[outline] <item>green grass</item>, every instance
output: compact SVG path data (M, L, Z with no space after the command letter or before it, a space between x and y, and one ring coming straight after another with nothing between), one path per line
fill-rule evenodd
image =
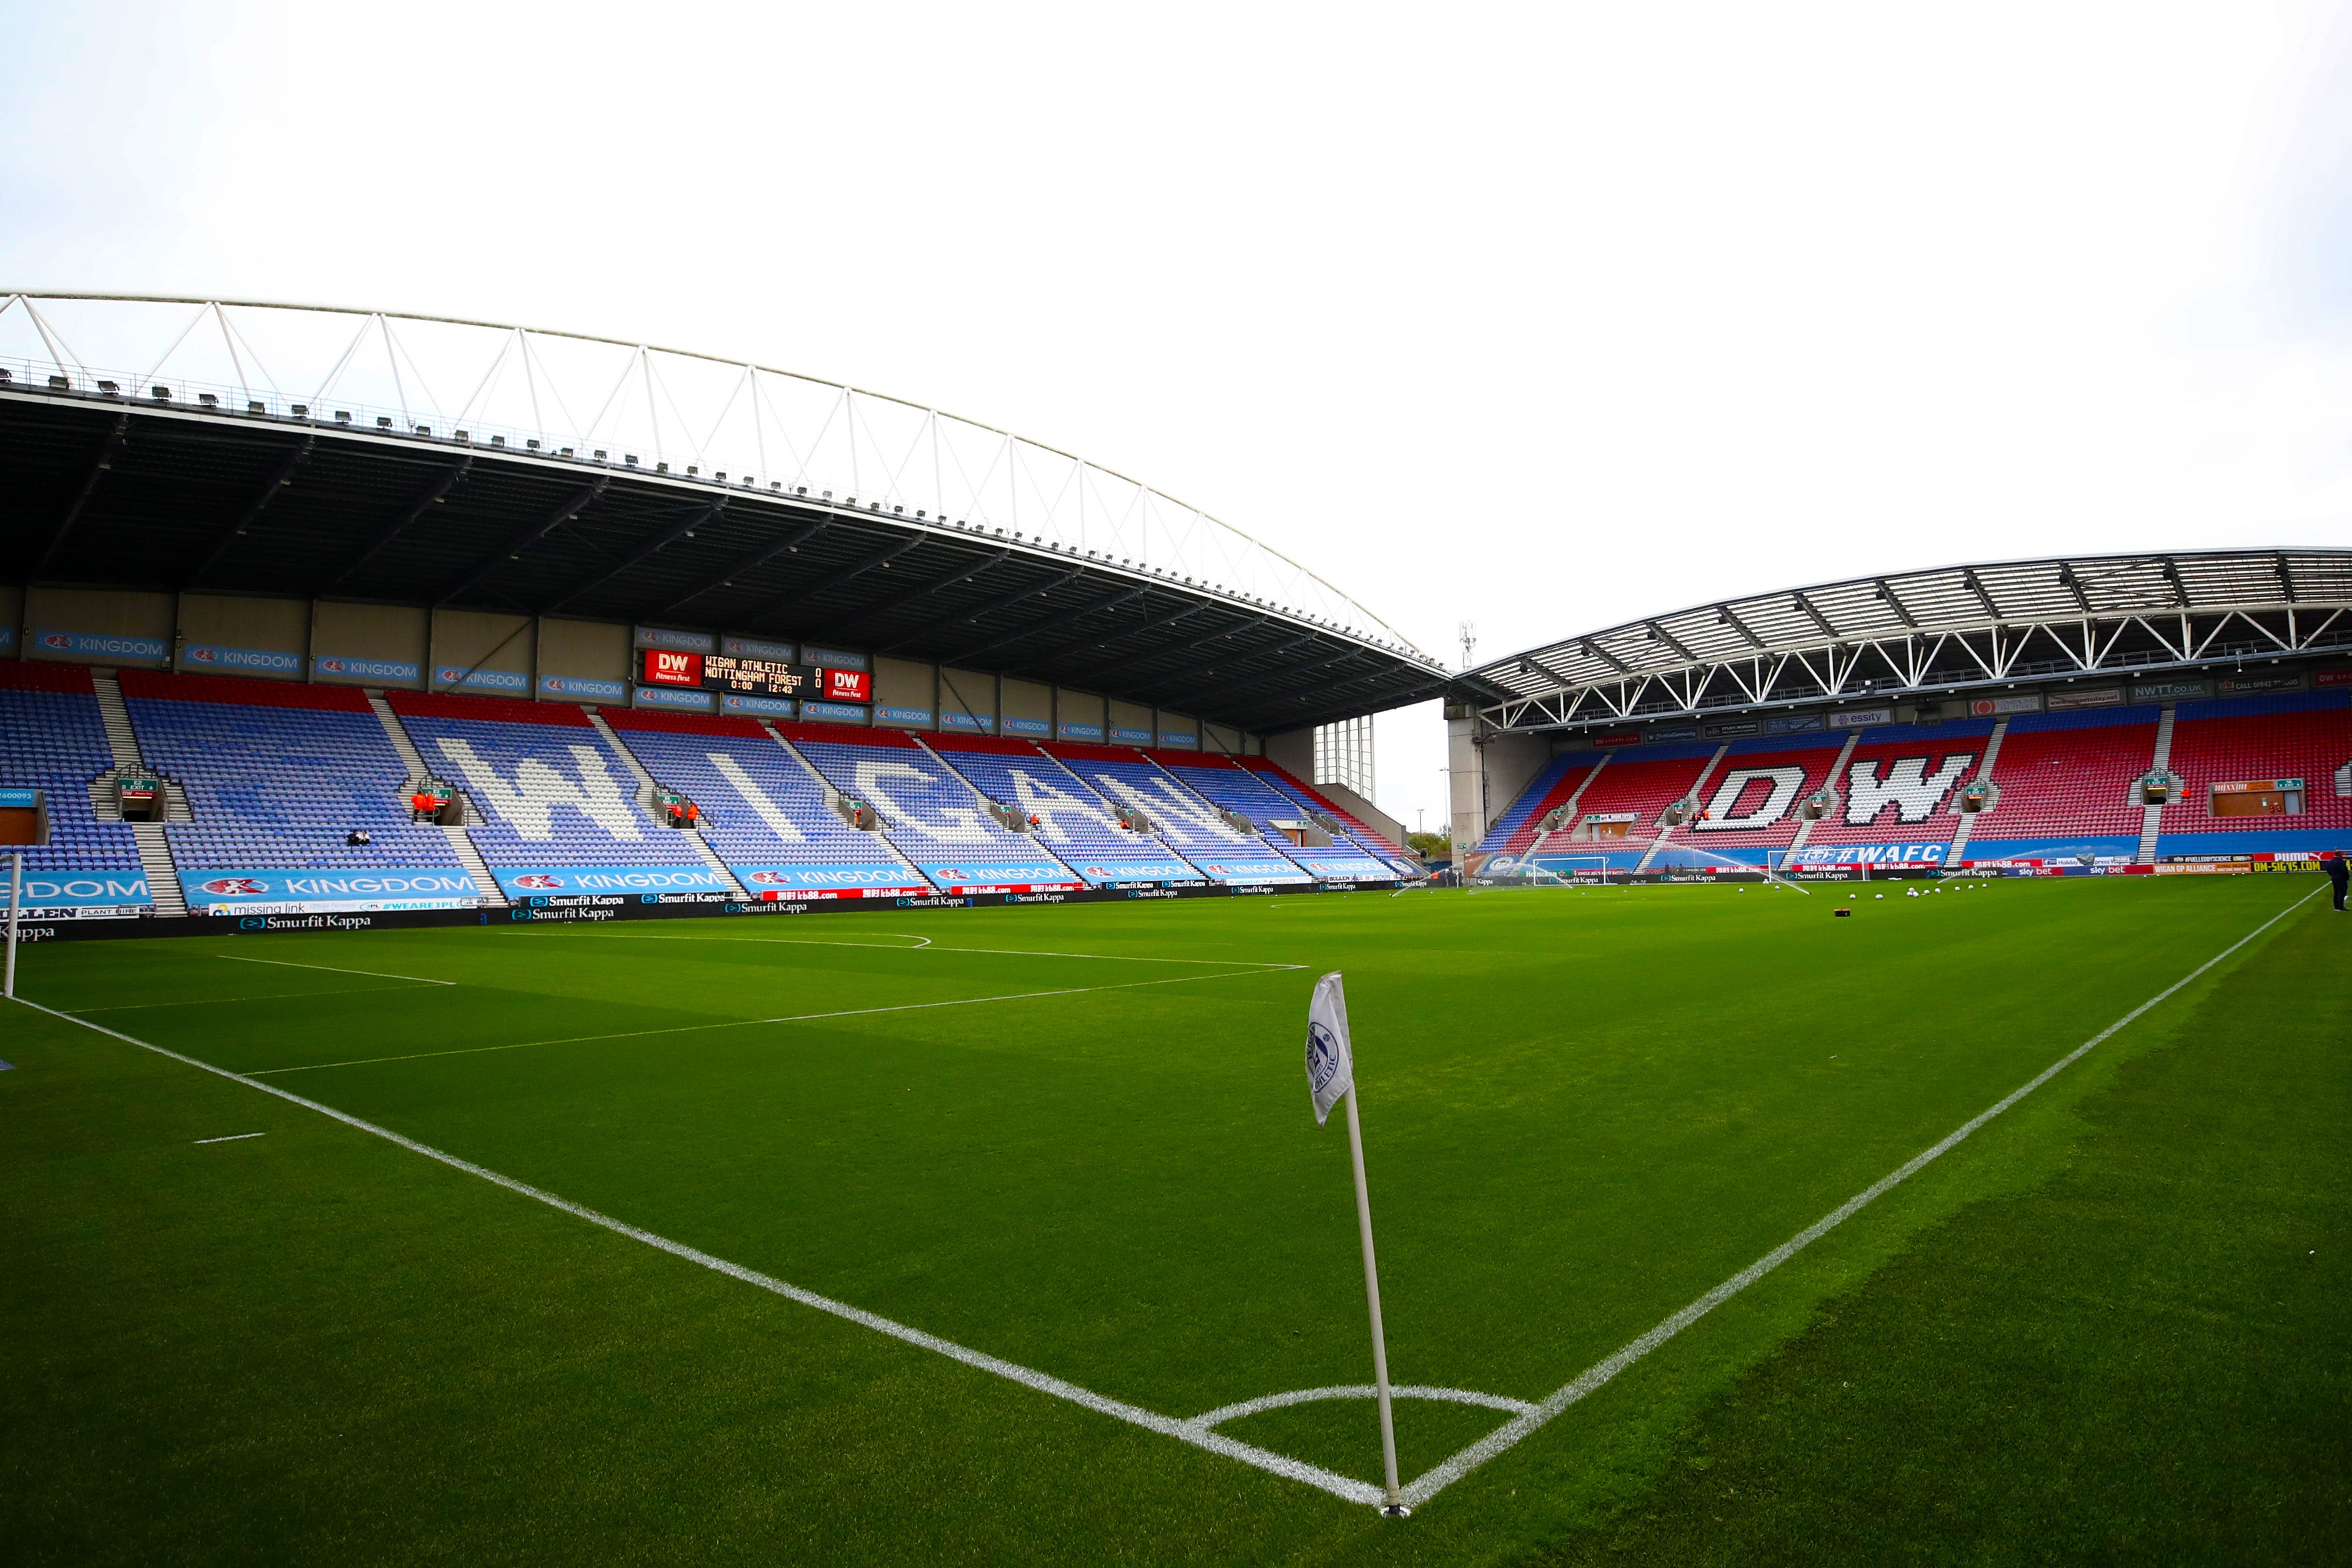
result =
M1313 1126L1299 1058L1307 989L1326 968L1347 972L1395 1377L1538 1400L1900 1164L2314 888L2309 878L2076 879L1882 901L1717 888L1315 899L61 945L26 952L20 987L42 1004L286 1089L734 1263L1166 1415L1370 1376L1344 1133ZM2104 1273L2134 1237L2341 1226L2344 974L2333 921L2315 900L1839 1230L1402 1523L775 1298L234 1082L20 1008L0 1019L0 1216L12 1240L0 1289L13 1370L0 1389L12 1549L26 1560L1511 1562L1531 1553L1891 1555L1850 1517L1928 1462L1944 1388L1970 1436L1941 1532L1904 1525L1927 1556L2021 1555L2064 1500L2033 1448L2140 1420L2140 1386L2112 1368L2116 1323L2155 1322L2167 1279L2240 1326L2179 1337L2179 1376L2218 1413L2309 1365L2337 1381L2234 1428L2215 1413L2164 1449L2181 1467L2345 1450L2341 1316L2252 1270L2215 1275L2189 1249L2120 1288ZM1325 1401L1237 1421L1228 1434L1369 1481L1380 1467L1370 1405ZM2117 1462L2074 1550L2120 1552L2180 1489ZM1397 1431L1408 1477L1477 1438L1500 1416L1407 1401ZM1824 1365L1866 1365L1904 1384L1859 1416L1798 1394ZM1753 1462L1782 1500L1726 1537L1704 1479ZM2246 1059L2284 1089L2294 1116L2254 1115L2242 1090ZM2142 1145L2214 1160L2168 1185L2132 1163ZM2034 1312L2042 1360L1984 1361ZM2294 1557L2293 1533L2230 1535L2218 1500L2210 1537ZM2185 1071L2159 1110L2128 1112L2150 1075ZM2244 1351L2275 1320L2309 1354ZM2294 1203L2232 1171L2298 1172ZM1969 1509L2030 1485L2041 1505Z

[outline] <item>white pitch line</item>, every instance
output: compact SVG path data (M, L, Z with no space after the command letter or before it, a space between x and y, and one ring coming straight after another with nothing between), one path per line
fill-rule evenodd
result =
M243 1134L228 1135L194 1141L199 1145L247 1140L266 1136L267 1132L251 1132Z
M878 942L860 942L843 939L718 937L697 937L644 933L605 932L609 940L643 940L673 942L741 942L768 945L829 945L885 951L911 952L932 946L931 939L905 933L872 933L877 936L902 937L911 941L912 946L899 947Z
M2319 893L2316 888L2060 1058L2016 1089L1921 1153L1582 1373L1525 1413L1430 1469L1402 1489L1405 1503L1417 1507L1488 1460L1503 1453L1719 1306L1771 1272L1856 1213L1937 1159L2116 1033L2210 971Z
M1220 974L1195 975L1160 980L1056 989L754 1019L737 1020L584 1036L354 1059L269 1069L254 1069L254 1076L272 1076L325 1068L499 1052L555 1045L646 1037L662 1035L748 1027L1093 993L1254 975L1264 971L1234 969Z
M1378 1398L1380 1389L1374 1384L1326 1387L1286 1392L1229 1405L1192 1418L1188 1424L1204 1430L1270 1410L1327 1400ZM1530 1402L1467 1390L1419 1385L1392 1385L1389 1392L1392 1397L1447 1402L1483 1407L1517 1415L1533 1411L1537 1407Z
M457 982L329 966L215 953L217 958L226 961L299 968L414 982L420 984L456 986Z
M1010 950L936 946L924 938L917 948L887 948L878 943L795 938L712 937L607 932L609 939L747 943L757 945L835 945L872 948L879 951L924 952L1023 956L1047 956L1109 961L1193 964L1223 964L1273 970L1303 970L1310 965L1221 958L1198 959L1138 955L1074 952L1046 950ZM875 933L892 936L902 933Z
M1192 1422L1171 1417L1098 1394L1037 1370L1013 1363L755 1271L606 1215L342 1111L241 1074L18 997L25 1005L287 1101L616 1234L803 1305L1116 1419L1319 1489L1348 1501L1376 1506L1383 1500L1382 1489L1200 1428Z
M773 1279L614 1218L311 1100L17 996L22 1005L300 1106L604 1228L761 1289L1089 1409L1320 1489L1349 1501L1377 1507L1386 1500L1381 1488L1210 1432L1201 1424L1222 1412L1185 1420L1163 1416ZM1417 1478L1402 1490L1405 1502L1417 1507L1536 1430L1944 1153L2115 1034L2189 984L2317 895L2315 889L2061 1058L2022 1086L1903 1166L1497 1429ZM1351 1396L1349 1391L1307 1391L1307 1395Z
M121 1010L142 1010L167 1007L248 1003L267 1000L300 999L316 996L336 996L354 994L380 994L401 989L418 988L413 984L362 988L343 988L303 993L272 994L260 996L219 998L215 997L189 998L172 1001L70 1009L78 1016Z

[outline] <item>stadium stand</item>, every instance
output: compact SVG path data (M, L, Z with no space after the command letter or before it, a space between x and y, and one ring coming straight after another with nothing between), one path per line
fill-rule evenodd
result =
M1029 835L1013 832L989 813L979 794L955 771L902 731L780 721L774 728L839 792L872 807L880 818L881 830L913 865L945 891L1030 890L1079 888L1084 880Z
M825 784L772 735L751 720L614 709L603 714L623 742L658 782L690 797L701 810L701 835L747 889L765 900L875 896L929 892L930 886L908 869L876 834L853 827L830 806Z
M2352 695L2339 689L2182 703L2176 712L2168 766L2184 783L2180 797L2165 807L2158 847L2158 857L2275 853L2352 847ZM2296 778L2303 780L2299 815L2228 816L2214 811L2216 784Z
M117 679L145 760L182 786L194 821L165 827L167 842L194 906L221 910L222 900L205 896L205 885L238 880L268 884L241 889L238 908L256 899L288 903L352 901L443 904L476 901L480 895L437 826L412 825L402 794L408 772L360 690L349 688L124 670ZM345 872L355 876L287 879L252 876L277 871ZM364 845L349 842L355 829L368 834Z
M1070 742L1047 742L1040 747L1110 801L1142 811L1150 822L1156 836L1201 869L1212 881L1227 884L1297 884L1315 879L1293 859L1274 847L1255 830L1230 825L1208 801L1139 750Z
M1661 813L1688 794L1718 746L1714 742L1675 743L1618 748L1578 805L1577 820L1547 841L1541 863L1554 870L1591 865L1594 856L1601 857L1610 869L1629 869L1638 865L1661 826ZM1612 847L1621 842L1635 846L1626 849Z
M1555 753L1491 826L1477 848L1480 854L1517 856L1531 847L1538 836L1540 820L1568 800L1598 763L1598 752Z
M509 895L611 892L724 894L719 876L634 801L635 781L577 706L503 699L391 692L386 700L429 767L463 789L469 804L467 834Z
M1802 805L1807 797L1832 783L1831 774L1848 736L1843 731L1828 731L1799 736L1760 737L1734 741L1699 794L1700 811L1675 835L1675 842L1695 850L1746 864L1778 863L1769 851L1789 849L1803 824Z
M982 794L1035 819L1034 836L1090 885L1147 881L1197 883L1205 879L1201 871L1154 836L1121 826L1115 807L1057 761L1022 741L987 737L941 735L930 742L933 750Z
M1941 851L1928 852L1927 846L1948 845L1959 823L1951 807L1955 791L1974 775L1994 729L1994 720L1971 720L1939 724L1881 726L1864 730L1832 785L1840 798L1837 807L1816 824L1795 858L1801 864L1940 861Z
M2144 705L2084 711L2021 715L2010 721L1990 778L2000 793L1993 805L1976 816L1965 854L1966 862L2074 859L2085 853L2111 860L2136 857L2145 812L2135 786L2151 769L2161 711L2158 706Z
M1298 805L1329 816L1339 823L1348 838L1374 858L1387 862L1410 875L1420 876L1423 871L1408 849L1330 800L1317 788L1306 783L1270 759L1261 756L1243 756L1232 759L1258 775L1261 780Z
M50 826L50 843L8 849L25 856L26 909L132 909L152 903L134 835L128 824L100 820L90 800L90 786L115 764L89 671L79 667L0 660L0 788L41 790Z
M1282 822L1303 823L1318 834L1328 832L1310 818L1302 804L1275 788L1265 776L1227 757L1185 752L1148 752L1152 761L1213 805L1239 814L1252 824L1268 847L1292 860L1319 879L1330 881L1391 881L1397 876L1395 868L1378 858L1343 834L1332 837L1328 844L1315 845L1293 839L1275 824Z

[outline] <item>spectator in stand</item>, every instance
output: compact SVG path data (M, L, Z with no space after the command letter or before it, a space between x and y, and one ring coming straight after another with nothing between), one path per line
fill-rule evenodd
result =
M2352 885L2352 864L2347 864L2346 851L2338 849L2324 854L2321 866L2332 883L2334 910L2337 912L2347 912L2347 885Z
M348 847L363 847L369 845L372 841L371 834L364 828L352 830L347 837L346 843Z
M413 794L409 801L412 810L412 822L425 822L437 816L439 804L433 795L422 791Z

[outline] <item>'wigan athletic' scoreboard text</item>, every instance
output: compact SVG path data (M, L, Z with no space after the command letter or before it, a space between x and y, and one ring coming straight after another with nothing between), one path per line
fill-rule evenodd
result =
M717 654L704 654L650 648L642 651L644 683L650 686L686 687L781 698L802 698L859 703L871 701L870 675L864 671L825 668L812 665Z

